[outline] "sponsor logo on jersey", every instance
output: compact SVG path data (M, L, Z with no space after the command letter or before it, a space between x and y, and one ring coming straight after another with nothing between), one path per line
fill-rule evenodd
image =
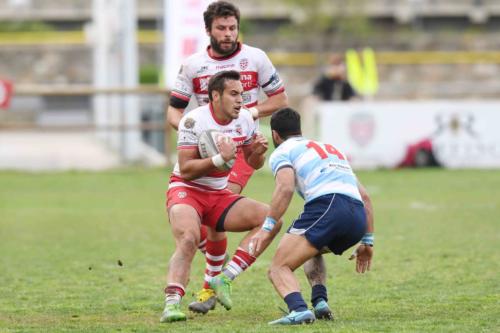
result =
M187 192L183 191L179 191L181 192L178 192L177 196L179 197L177 198L183 199L187 197Z
M249 61L248 60L247 58L242 58L244 59L241 59L239 63L240 67L240 68L242 71L246 69L248 66Z
M208 66L201 66L203 67L199 67L201 68L195 73L200 74L201 74L207 71L208 70Z
M243 93L242 94L243 104L246 105L252 102L252 98L251 94L245 92Z
M240 72L240 80L242 84L244 91L252 90L253 89L258 88L258 72L249 71L247 72Z
M235 67L235 64L227 64L223 65L217 65L216 68L217 71L227 70L227 69Z
M195 93L198 94L207 94L208 92L208 82L210 78L210 75L206 75L206 76L197 77L193 79L193 88Z

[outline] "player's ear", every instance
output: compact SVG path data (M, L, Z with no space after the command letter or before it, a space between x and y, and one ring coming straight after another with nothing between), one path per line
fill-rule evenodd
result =
M219 91L215 90L213 90L212 93L212 101L218 101L220 99L220 95Z
M272 130L272 137L274 142L278 142L279 137L280 138L278 134L275 130Z

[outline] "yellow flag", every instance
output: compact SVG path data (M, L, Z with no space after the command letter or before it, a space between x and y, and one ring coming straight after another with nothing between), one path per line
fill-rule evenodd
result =
M357 52L350 48L346 53L346 59L348 79L351 84L359 94L367 96L372 96L376 94L379 86L378 79L378 73L376 64L375 53L371 48L364 48L361 54L362 62Z

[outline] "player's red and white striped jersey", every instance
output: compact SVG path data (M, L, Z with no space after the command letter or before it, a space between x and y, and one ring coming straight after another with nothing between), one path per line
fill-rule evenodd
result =
M247 109L242 108L238 118L224 124L216 119L211 104L208 104L197 108L184 115L180 121L178 129L178 136L177 149L198 149L198 144L201 133L207 130L212 129L219 131L232 138L240 150L241 146L250 144L256 129L252 116ZM172 188L178 186L189 186L209 190L220 190L226 188L230 171L215 171L202 177L189 181L182 179L178 162L177 162L174 168L169 187Z
M259 87L261 87L268 97L280 93L284 91L284 85L276 70L264 51L263 50L240 43L237 50L231 55L227 57L217 58L210 55L209 48L201 52L196 53L187 58L181 68L176 80L176 83L171 95L188 102L194 93L199 106L204 105L208 103L208 82L211 76L223 70L235 70L241 73L241 81L244 89L243 96L243 104L247 107L251 107L257 105L259 93Z

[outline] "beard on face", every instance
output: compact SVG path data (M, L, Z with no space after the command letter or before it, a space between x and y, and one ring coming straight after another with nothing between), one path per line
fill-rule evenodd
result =
M223 56L226 56L231 54L236 50L238 42L236 41L231 42L231 48L228 50L224 50L221 45L222 42L218 43L216 39L212 36L210 36L210 45L213 50L217 53Z

